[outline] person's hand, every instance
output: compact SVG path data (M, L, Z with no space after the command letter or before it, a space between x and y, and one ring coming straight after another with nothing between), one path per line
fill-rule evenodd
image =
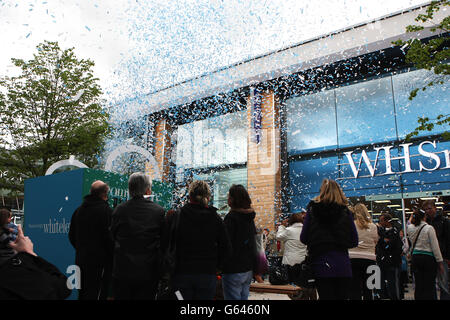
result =
M33 248L33 244L29 237L25 237L21 226L22 225L18 225L18 233L17 237L15 241L9 243L9 246L17 252L25 252L35 256L37 256L35 252L34 254Z
M444 262L440 262L439 264L438 262L438 271L440 274L444 274L445 270L444 269Z

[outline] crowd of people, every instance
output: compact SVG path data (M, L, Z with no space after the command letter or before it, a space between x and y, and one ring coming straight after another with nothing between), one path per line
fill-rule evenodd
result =
M206 181L193 181L189 186L187 203L176 209L167 211L151 200L151 180L144 173L133 173L129 179L129 200L112 209L108 204L109 185L98 180L92 184L90 192L73 214L68 238L75 249L75 262L81 272L80 300L124 300L163 299L212 300L221 297L227 300L248 300L252 281L263 282L264 264L259 256L267 245L269 231L255 226L256 213L252 206L252 201L245 187L241 185L232 185L228 192L229 211L223 219L210 204L211 190ZM407 267L410 263L415 287L414 298L418 300L436 300L438 290L442 301L448 299L448 266L450 246L450 220L438 212L433 201L424 201L422 208L416 207L407 224L405 236L400 222L387 213L382 214L377 225L373 222L366 206L360 202L352 207L338 183L330 179L324 179L317 197L311 200L304 212L291 214L278 224L275 237L283 246L282 265L286 267L288 283L296 283L300 264L308 260L314 276L314 292L320 300L363 300L384 299L399 300L404 297L404 288L408 280ZM48 298L66 298L71 292L61 284L67 279L52 264L34 254L32 241L24 235L22 229L11 226L11 215L7 210L0 210L0 298L13 297L12 278L4 283L2 274L14 274L18 260L24 263L31 259L44 271L37 283L45 278ZM375 270L379 270L380 279L370 278ZM14 297L30 297L25 294L16 293Z

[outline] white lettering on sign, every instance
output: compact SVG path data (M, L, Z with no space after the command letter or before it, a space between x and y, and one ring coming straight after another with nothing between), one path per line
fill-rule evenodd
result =
M391 150L394 146L386 146L373 148L376 152L374 160L371 160L364 149L361 153L357 166L353 155L354 151L349 151L344 153L348 161L353 174L354 178L358 178L363 161L369 172L371 177L375 176L377 172L377 167L379 160L380 151L384 150L385 172L379 173L379 175L387 175L399 173L408 173L426 171L433 171L439 169L441 166L441 159L437 153L444 153L445 165L442 169L450 169L450 159L449 150L444 150L436 152L429 152L424 149L424 145L431 145L435 150L437 146L436 140L432 142L428 141L424 141L419 144L418 148L419 156L428 158L428 162L421 158L418 162L419 166L418 170L414 170L411 166L411 160L410 147L413 143L407 143L398 145L403 150L403 155L394 157L391 154ZM404 170L400 172L394 172L392 168L392 160L403 160Z

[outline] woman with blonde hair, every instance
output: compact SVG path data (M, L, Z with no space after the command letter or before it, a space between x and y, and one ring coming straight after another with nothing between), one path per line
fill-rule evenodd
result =
M329 179L324 179L321 186L319 195L312 200L307 207L307 212L300 238L301 242L307 245L308 255L311 261L312 269L314 274L316 287L321 300L347 300L350 286L352 274L351 266L348 249L358 246L358 236L351 212L348 207L348 201L339 185L336 181Z
M357 203L353 208L353 213L359 241L358 246L349 250L349 254L352 268L352 282L350 294L350 299L355 300L373 300L372 292L367 288L367 280L370 274L366 273L369 266L376 265L376 259L375 248L378 241L378 235L377 226L374 224L366 206L362 203Z
M176 232L176 246L177 256L175 269L172 282L172 286L175 291L179 290L184 300L212 300L216 293L216 272L231 255L231 248L228 236L222 219L217 213L217 208L209 205L211 194L210 188L206 182L198 180L191 183L189 187L189 202L182 207L179 212L179 217L178 228ZM173 223L173 214L168 219L169 224Z

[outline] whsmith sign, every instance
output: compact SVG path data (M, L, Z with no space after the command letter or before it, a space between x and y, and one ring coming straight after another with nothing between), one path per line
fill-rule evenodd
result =
M362 151L359 156L359 162L355 163L355 156L358 157L357 153L354 155L354 151L344 152L345 155L349 163L346 165L349 165L352 171L354 178L358 178L363 161L372 178L377 175L388 175L402 173L409 173L425 171L432 171L440 169L450 169L450 161L449 150L437 150L437 141L422 141L418 147L418 154L412 155L410 153L410 147L413 143L400 144L398 149L403 151L401 156L392 156L391 153L392 146L385 146L372 148L376 153L374 159L370 159L365 150ZM392 166L392 160L402 160L404 167L403 171L394 172ZM377 167L380 161L379 157L380 155L380 151L384 151L384 159L380 159L385 162L385 169L383 172L379 172ZM413 168L411 164L411 157L420 157L418 161L418 167ZM432 152L424 150L425 145L429 145L428 149L432 148L436 151ZM441 161L440 153L444 154L444 161ZM362 176L366 178L370 176Z

